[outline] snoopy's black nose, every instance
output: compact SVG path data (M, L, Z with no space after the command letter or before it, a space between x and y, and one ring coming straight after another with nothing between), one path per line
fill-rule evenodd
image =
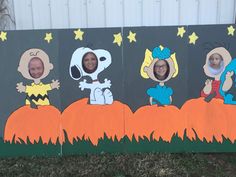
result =
M81 76L81 74L78 68L74 65L74 66L71 67L71 73L73 78L76 79L80 78Z
M104 57L100 57L99 60L101 61L105 61L107 59Z

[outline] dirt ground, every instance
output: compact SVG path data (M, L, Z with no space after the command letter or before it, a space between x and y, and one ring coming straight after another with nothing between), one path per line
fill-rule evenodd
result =
M103 154L89 155L54 157L28 157L6 158L0 158L0 177L18 176L25 177L31 176L60 177L80 176L78 177L153 177L157 176L192 177L232 177L236 176L236 153L198 154L191 153L175 154L154 153L118 154L109 154L101 153Z

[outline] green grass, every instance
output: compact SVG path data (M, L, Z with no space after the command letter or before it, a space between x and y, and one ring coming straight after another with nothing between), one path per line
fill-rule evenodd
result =
M30 156L34 155L39 156L54 156L61 155L61 146L58 140L56 144L52 144L51 141L47 144L43 144L41 137L38 142L36 142L33 144L32 144L27 137L27 143L25 143L22 139L20 143L16 143L4 142L3 138L0 138L0 157L4 157L8 156L8 157L28 155ZM14 142L14 138L13 137L13 142Z
M49 156L53 156L75 154L100 153L106 152L113 153L119 152L123 153L146 152L204 152L236 152L236 142L232 143L228 138L223 137L223 143L218 143L214 137L213 140L210 144L205 140L201 141L197 136L195 140L191 140L187 137L185 132L183 140L179 138L177 134L174 134L172 138L170 143L162 140L160 137L159 142L153 138L153 134L151 134L149 139L146 137L137 139L138 141L133 137L131 142L127 136L123 137L119 142L115 137L114 141L105 134L103 139L99 139L97 146L94 146L90 140L85 140L83 136L82 140L78 138L73 140L73 146L69 141L65 131L65 141L62 146L58 140L56 144L52 144L50 141L48 144L43 144L41 139L33 144L28 139L26 144L24 141L17 143L4 142L2 138L0 140L0 156L17 156L30 155Z

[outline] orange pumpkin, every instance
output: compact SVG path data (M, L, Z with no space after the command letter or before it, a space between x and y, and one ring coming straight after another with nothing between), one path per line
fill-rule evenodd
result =
M144 106L140 108L134 113L132 117L127 117L126 120L126 134L129 138L131 140L133 135L137 141L139 137L143 138L144 136L148 138L149 139L151 134L153 133L153 138L158 141L161 137L164 141L170 142L172 137L177 132L179 137L183 138L184 131L186 122L183 118L180 113L180 110L176 107L171 105L169 106L157 107L157 105L153 105L151 106Z
M154 139L158 141L161 137L165 141L170 142L173 135L177 133L179 137L183 139L184 131L187 128L187 136L192 140L196 138L196 134L202 142L205 139L209 142L213 141L214 136L219 143L223 141L222 136L229 138L233 143L236 139L236 131L235 127L236 123L234 116L236 113L235 105L225 105L221 99L212 99L210 103L205 102L203 98L188 100L180 110L176 107L171 105L162 107L152 106L143 106L133 113L128 106L118 101L114 101L112 105L87 105L88 99L82 99L73 103L65 109L62 115L58 109L52 106L39 106L38 109L33 109L28 106L23 106L11 114L6 123L4 135L4 140L12 142L15 135L15 142L27 141L27 137L31 143L38 142L41 136L43 143L47 143L50 141L55 144L58 138L61 144L64 142L64 137L60 127L66 131L71 144L77 138L89 140L95 145L97 144L99 139L103 138L105 133L109 138L115 139L115 136L119 140L126 135L132 140L133 135L137 141L139 137L145 137L150 138L152 133Z
M182 115L186 117L187 123L187 135L191 140L195 139L197 133L198 138L203 141L205 137L207 142L213 142L213 137L219 142L223 142L223 136L230 139L233 143L236 138L236 128L235 130L236 120L235 116L236 114L236 109L234 105L227 105L223 103L223 100L219 99L213 99L208 103L204 101L204 98L199 98L197 99L193 99L188 101L183 105L181 109Z
M34 109L29 106L23 106L11 114L6 123L4 134L4 140L12 142L14 135L15 137L15 143L18 142L22 142L19 140L23 140L26 144L27 142L27 137L31 143L38 142L41 136L41 138L43 143L44 143L48 144L50 140L54 145L58 139L61 144L64 140L63 136L61 134L61 128L60 130L61 125L60 118L61 118L61 114L59 110L53 106L40 106L39 105L37 109Z
M124 114L130 114L132 113L128 106L123 104L118 101L114 101L112 105L91 105L87 103L89 99L85 98L73 103L65 109L62 115L62 128L67 132L69 142L73 144L73 140L81 139L85 138L87 140L89 139L95 145L97 145L99 139L103 138L105 133L109 139L110 138L115 139L115 136L119 141L124 135L125 131L124 118Z

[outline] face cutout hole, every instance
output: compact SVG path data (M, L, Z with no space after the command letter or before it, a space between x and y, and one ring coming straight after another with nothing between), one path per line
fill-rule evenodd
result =
M85 54L84 55L82 59L82 64L83 70L87 73L93 73L95 70L96 72L96 70L98 66L98 61L97 57L94 53L90 52L88 52Z
M168 62L165 60L158 60L154 65L153 71L154 75L156 78L157 79L161 81L165 80L169 75L170 69Z
M28 67L29 73L32 78L37 79L41 77L43 75L44 71L44 65L41 59L37 57L33 57L30 61L28 65Z
M211 74L216 75L217 75L222 72L224 68L224 64L223 57L218 53L213 53L209 58L208 64L208 68L211 73Z

